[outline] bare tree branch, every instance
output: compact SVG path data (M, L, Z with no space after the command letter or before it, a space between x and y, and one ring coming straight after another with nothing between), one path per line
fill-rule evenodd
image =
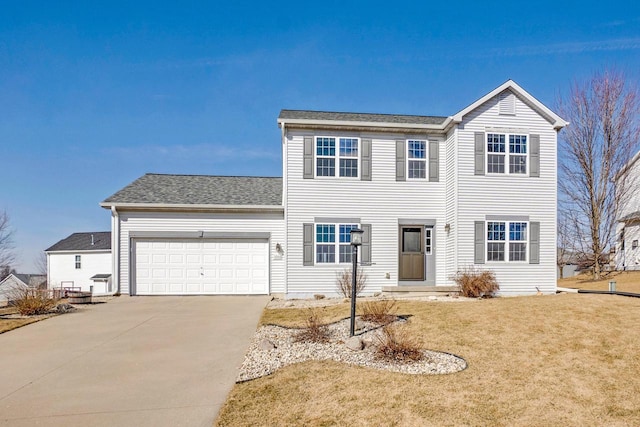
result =
M559 205L564 224L570 224L571 230L576 239L575 246L582 257L593 264L594 279L600 277L603 257L614 242L615 224L621 210L628 200L632 188L626 175L620 173L638 147L640 135L639 119L640 109L640 95L637 88L629 84L623 74L616 71L608 70L593 76L588 82L573 84L567 96L558 98L558 112L571 123L560 136L560 177L559 186L560 194Z
M0 269L10 271L12 265L15 261L15 257L13 239L13 231L10 226L9 217L5 210L0 213Z

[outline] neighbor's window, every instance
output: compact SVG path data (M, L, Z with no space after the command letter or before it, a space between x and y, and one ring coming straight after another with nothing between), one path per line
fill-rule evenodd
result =
M632 243L632 249L636 249L638 246L638 240L633 240Z
M426 141L416 140L407 140L408 177L409 179L426 179Z
M487 172L497 174L527 174L527 135L515 134L487 133ZM507 159L509 167L505 167Z
M487 223L487 261L494 261L526 261L527 235L527 228L528 224L525 222L491 221ZM508 259L506 256L506 248L508 248Z
M81 257L80 255L76 255L75 258L75 269L81 269Z
M351 255L350 234L352 229L358 228L358 224L316 224L316 263L350 263L352 259ZM336 239L336 230L338 235Z
M338 176L343 177L358 177L358 152L359 138L354 138L316 137L316 176L321 177L327 177L336 176L336 163L338 166Z

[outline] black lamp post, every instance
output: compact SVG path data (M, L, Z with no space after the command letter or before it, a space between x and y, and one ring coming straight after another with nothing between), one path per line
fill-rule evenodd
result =
M353 264L352 281L351 314L350 329L350 336L354 337L355 331L355 324L356 302L357 273L357 260L358 246L362 245L362 236L365 230L357 229L350 229L350 243L352 247L352 262Z

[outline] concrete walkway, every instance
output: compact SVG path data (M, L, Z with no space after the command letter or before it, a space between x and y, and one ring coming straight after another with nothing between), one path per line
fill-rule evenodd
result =
M210 426L233 384L263 307L268 303L268 297L193 296L189 297L123 297L23 327L0 335L0 425L21 426Z

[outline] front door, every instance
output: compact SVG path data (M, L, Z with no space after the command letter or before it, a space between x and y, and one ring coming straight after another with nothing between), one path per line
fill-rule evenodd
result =
M402 226L400 230L400 245L399 280L414 281L424 281L425 277L424 226Z

